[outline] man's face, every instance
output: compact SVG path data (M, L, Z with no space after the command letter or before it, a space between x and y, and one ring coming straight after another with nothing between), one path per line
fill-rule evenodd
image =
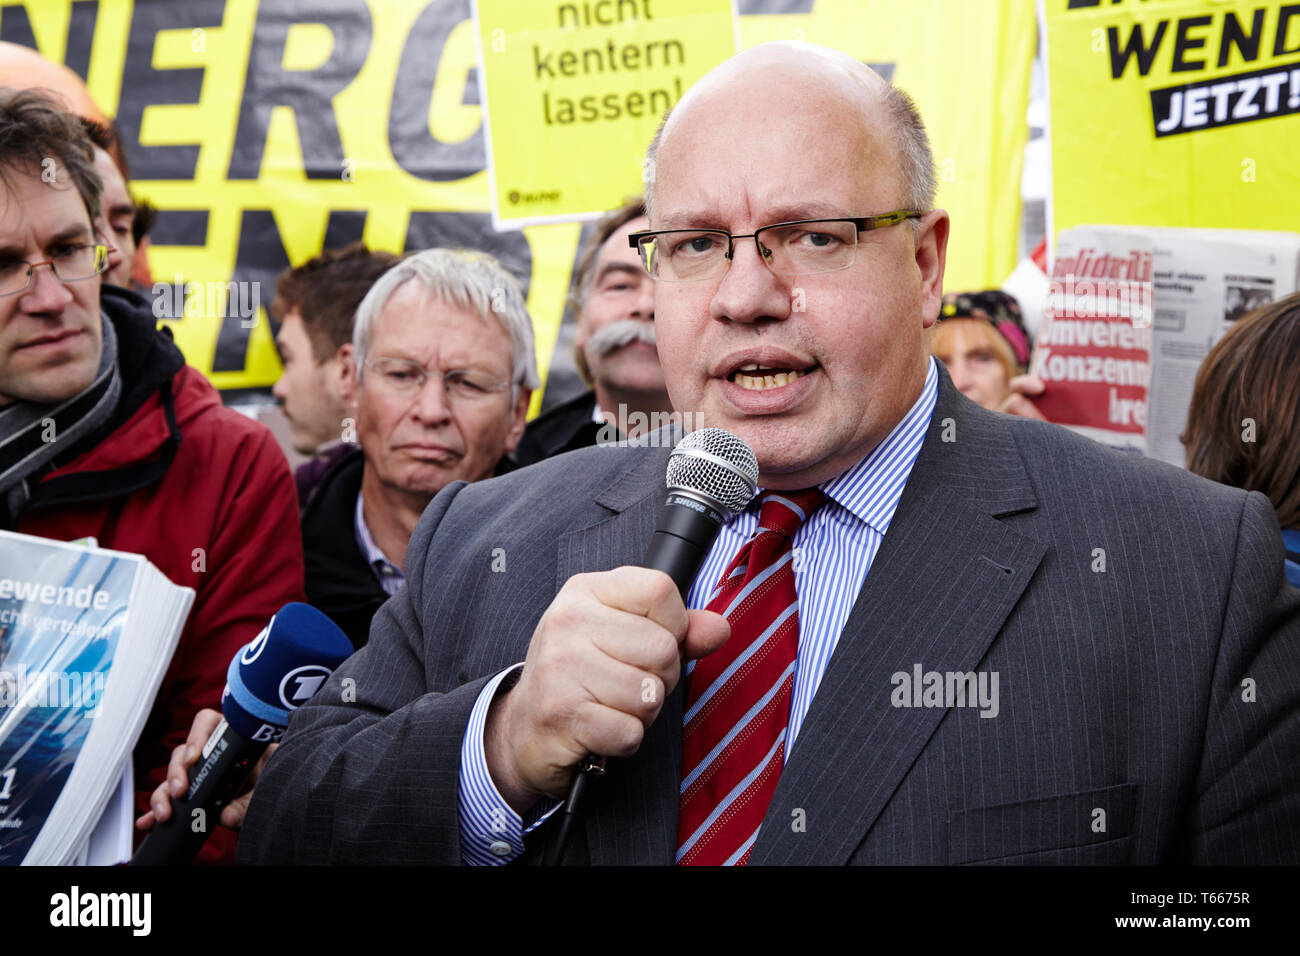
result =
M725 428L748 442L756 453L764 487L794 489L819 484L852 466L884 438L917 398L925 380L928 345L925 333L938 313L947 230L946 213L927 214L917 234L908 223L860 234L853 265L831 273L778 278L762 263L753 239L736 240L734 259L721 277L696 281L656 283L656 310L659 354L675 409L697 412L703 425ZM659 154L653 229L711 227L743 235L773 223L802 219L867 216L899 209L904 194L890 136L881 125L868 132L835 97L799 91L797 81L768 83L769 95L700 97L666 134ZM799 373L791 382L770 385L754 377L738 380L737 370L756 363L762 376L788 369Z
M109 154L96 146L94 166L103 183L103 192L101 196L101 214L94 224L104 240L115 251L110 254L110 268L103 275L104 281L125 288L130 288L135 251L132 229L135 207L123 179Z
M99 314L100 276L65 283L54 277L48 265L36 268L30 286L22 293L0 297L0 405L17 399L43 403L65 400L85 390L93 382L101 355L102 335ZM43 182L38 170L6 170L4 187L0 187L0 264L49 261L66 252L69 246L94 243L90 218L77 190L63 167L55 167L54 183Z
M329 359L317 364L299 308L295 307L286 312L275 340L285 370L272 389L290 426L293 445L298 452L310 455L327 442L340 440L343 434L343 420L349 416L343 394L345 357L351 354L351 344L345 345Z
M654 283L641 264L638 252L628 246L627 237L630 233L648 228L647 218L639 217L617 230L602 244L594 266L590 288L579 319L575 343L583 352L593 380L608 391L664 392L664 377L655 346L639 339L622 345L616 344L624 335L611 339L599 333L621 320L652 325L654 317Z
M512 347L510 337L500 322L428 294L417 282L408 281L393 294L373 324L367 362L398 358L418 365L431 372L424 386L414 393L394 389L374 366L363 368L355 393L358 434L368 465L384 485L411 493L432 496L453 480L476 481L490 476L502 454L513 450L522 435L530 391L520 387L512 404L510 388L471 398L445 392L439 373L461 370L493 383L510 383L512 376Z

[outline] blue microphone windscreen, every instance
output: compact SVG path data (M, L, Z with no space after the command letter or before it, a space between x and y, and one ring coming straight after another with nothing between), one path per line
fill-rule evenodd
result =
M354 652L351 643L334 622L314 607L296 602L285 605L257 637L240 651L231 662L222 701L222 712L233 731L254 740L278 740L280 731L287 725L290 712L308 700L325 681L333 670Z

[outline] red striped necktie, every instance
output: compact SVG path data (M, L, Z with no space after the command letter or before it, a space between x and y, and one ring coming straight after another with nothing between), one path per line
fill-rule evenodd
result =
M727 567L706 608L724 615L732 625L731 637L722 648L699 661L687 679L686 710L683 719L683 763L679 805L677 864L682 865L746 865L782 769L798 645L798 606L792 562L792 537L805 520L826 500L821 490L814 488L795 492L762 492L759 528Z

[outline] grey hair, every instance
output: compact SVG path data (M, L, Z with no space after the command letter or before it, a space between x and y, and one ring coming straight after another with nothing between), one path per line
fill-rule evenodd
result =
M882 99L894 126L895 144L899 153L899 165L903 186L903 200L906 207L925 214L934 208L937 187L935 165L927 131L915 102L907 92L891 84L887 87Z
M417 281L429 294L474 311L486 321L491 315L500 321L511 339L513 358L512 385L536 390L540 383L536 365L533 326L518 283L493 256L479 251L435 248L411 254L384 273L369 290L357 308L353 332L353 341L358 381L362 376L375 320L392 296L408 281Z
M905 207L926 214L934 208L937 187L935 165L927 132L918 109L910 95L898 87L888 84L881 96L892 125L904 193L902 199ZM656 131L647 151L645 168L652 173L647 179L644 197L646 212L653 228L653 195L657 174L657 157L664 130L671 115L671 109L664 116ZM907 220L915 230L919 228L918 220Z

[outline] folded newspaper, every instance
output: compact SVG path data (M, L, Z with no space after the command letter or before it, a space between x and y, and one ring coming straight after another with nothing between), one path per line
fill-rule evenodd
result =
M119 805L131 753L151 709L194 598L194 590L176 586L140 555L0 531L0 864L68 865L95 857L90 838L103 817Z
M1097 226L1082 226L1060 233L1044 319L1030 368L1045 381L1046 391L1035 403L1049 421L1064 425L1106 444L1133 449L1180 467L1186 462L1182 441L1197 370L1208 351L1243 313L1300 289L1300 234L1285 232Z

